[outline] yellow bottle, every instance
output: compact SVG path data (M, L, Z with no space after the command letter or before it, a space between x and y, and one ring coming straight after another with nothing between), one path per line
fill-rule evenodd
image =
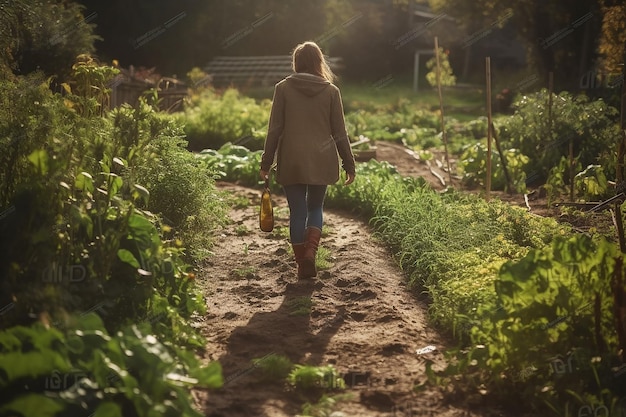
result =
M274 224L273 209L271 199L271 194L269 188L269 183L266 179L266 185L261 197L260 216L260 229L265 232L270 232L273 230Z

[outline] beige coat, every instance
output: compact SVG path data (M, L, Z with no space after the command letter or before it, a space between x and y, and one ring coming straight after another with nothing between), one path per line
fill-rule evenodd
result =
M342 101L339 89L333 84L320 77L304 73L296 73L277 83L275 87L268 131L261 163L261 169L268 172L275 158L277 163L277 182L282 185L301 184L328 185L336 183L339 178L339 156L342 160L344 171L354 174L355 163L345 125Z

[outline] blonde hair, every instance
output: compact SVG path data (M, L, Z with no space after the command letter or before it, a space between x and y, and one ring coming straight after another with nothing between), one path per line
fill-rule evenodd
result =
M308 73L319 76L330 82L335 82L336 77L330 68L320 48L315 42L307 41L296 46L293 51L292 56L292 67L295 72L301 72Z

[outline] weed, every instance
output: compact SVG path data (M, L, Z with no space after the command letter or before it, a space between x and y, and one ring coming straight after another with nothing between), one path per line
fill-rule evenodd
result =
M239 224L235 229L235 234L238 236L245 236L250 234L251 232L249 228L244 224Z
M294 365L286 356L275 354L259 359L254 359L253 362L261 374L262 381L277 381L284 380L289 374Z
M231 271L230 276L234 278L235 279L243 279L245 278L249 280L254 278L256 274L257 270L256 268L251 266L246 266L248 267L238 268Z
M229 203L233 208L238 209L244 209L250 206L250 200L247 198L243 196L233 196L229 201Z
M345 389L345 382L336 369L332 365L318 366L303 365L297 364L290 373L287 379L289 384L297 389L304 390L319 388L328 390L341 389Z
M296 316L303 316L311 314L311 309L315 302L309 297L305 296L300 296L302 297L297 297L292 299L287 302L287 306L289 310L289 315Z
M269 237L276 239L285 239L289 238L289 227L287 226L275 226L273 230L270 234Z
M332 264L330 260L331 258L331 254L330 250L323 246L319 246L316 256L315 262L317 269L321 270L325 270L331 268Z

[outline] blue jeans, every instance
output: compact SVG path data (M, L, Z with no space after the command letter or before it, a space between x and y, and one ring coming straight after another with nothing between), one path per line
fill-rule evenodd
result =
M312 226L322 229L323 219L323 206L327 185L320 185L295 184L284 186L285 193L287 198L290 211L290 237L292 245L305 242L305 228Z

